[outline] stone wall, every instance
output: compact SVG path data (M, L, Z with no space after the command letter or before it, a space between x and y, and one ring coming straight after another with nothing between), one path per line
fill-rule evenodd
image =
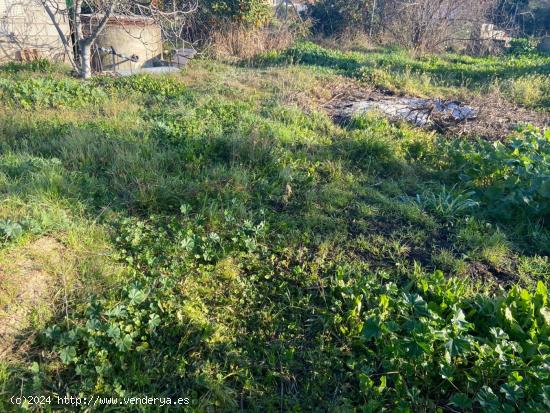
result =
M56 61L64 61L66 57L64 48L56 30L49 17L38 0L0 0L0 61L19 60L29 60L37 58L46 58ZM61 12L57 13L57 18L62 30L66 33L70 32L65 6L65 0L53 0L52 3L57 2Z

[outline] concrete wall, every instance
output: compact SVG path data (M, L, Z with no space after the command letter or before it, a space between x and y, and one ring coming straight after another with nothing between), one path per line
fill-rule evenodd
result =
M113 16L99 36L96 43L99 48L114 49L116 53L129 57L134 55L138 57L137 62L133 62L121 57L115 57L115 65L113 68L113 55L104 52L100 52L94 56L94 63L95 69L124 71L130 71L137 70L144 67L152 67L155 60L159 58L163 50L161 31L160 26L151 19L134 17Z
M49 17L37 0L0 0L0 61L17 60L40 57L58 61L65 61L65 51L57 32ZM60 13L58 16L58 20L64 32L69 33L69 26L67 17ZM65 0L55 0L51 3L57 1L61 10L65 10Z

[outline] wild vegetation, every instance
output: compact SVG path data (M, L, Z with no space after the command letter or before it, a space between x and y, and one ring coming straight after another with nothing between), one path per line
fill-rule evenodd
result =
M416 57L408 50L397 48L367 48L351 44L351 50L345 51L327 48L310 42L301 42L283 51L273 51L258 56L255 63L266 66L294 64L308 65L323 68L328 72L353 78L380 89L394 93L402 93L420 96L442 97L451 96L471 99L477 94L484 94L496 91L516 103L546 111L550 106L550 69L547 56L525 51L520 47L512 50L509 56L489 56L482 59L470 56L451 53Z
M518 38L535 38L547 35L550 29L550 7L545 0L443 0L437 1L421 0L318 0L311 3L307 14L312 18L314 31L325 35L338 37L355 36L362 33L385 43L394 44L420 51L444 51L450 48L455 50L502 51L504 43L483 42L472 48L471 40L480 40L480 29L482 24L493 24L505 34Z
M525 124L496 144L475 136L453 137L368 114L344 124L335 124L320 104L331 99L334 86L355 79L360 85L408 93L472 96L493 87L506 99L546 113L549 100L549 57L535 55L478 58L453 55L415 57L397 49L337 51L302 42L282 52L272 52L236 65L198 59L180 74L171 77L135 76L123 78L99 77L85 83L70 78L63 68L44 64L0 66L0 275L2 316L18 308L18 280L8 270L40 240L55 239L57 260L33 261L50 275L41 307L29 315L0 365L0 411L48 411L48 406L10 404L9 398L16 394L50 396L189 397L188 411L435 411L538 412L550 409L550 308L547 295L550 278L550 133ZM115 411L156 411L150 406L120 406ZM92 406L91 411L111 411L112 407Z

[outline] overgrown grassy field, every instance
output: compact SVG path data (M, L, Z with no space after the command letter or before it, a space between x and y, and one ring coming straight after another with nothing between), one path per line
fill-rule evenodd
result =
M467 99L476 94L499 93L516 103L548 112L550 105L550 65L548 56L540 55L521 55L505 57L491 56L480 58L457 54L429 55L416 57L406 50L374 47L368 48L351 46L349 51L327 49L313 43L300 43L295 46L282 52L278 51L267 53L256 59L255 63L265 65L297 63L323 68L329 72L355 78L384 90L396 93L407 93L419 96L433 96L437 97L450 95Z
M447 411L538 412L550 410L550 311L547 291L550 273L550 134L525 125L502 142L490 143L474 137L452 138L375 116L361 116L344 126L335 124L317 103L331 99L331 86L357 75L367 84L414 93L477 93L495 85L511 84L499 92L509 99L548 111L549 57L493 58L446 56L417 59L393 50L339 52L304 44L238 66L200 59L176 77L97 78L86 83L70 78L63 69L44 64L0 66L0 315L4 320L23 306L20 288L41 273L40 305L21 316L13 346L0 363L0 411L18 411L8 399L13 395L139 397L189 397L188 412L238 411L415 412ZM87 411L174 411L173 407L123 405L72 408ZM53 407L26 405L20 410L51 411ZM54 245L47 251L35 245Z

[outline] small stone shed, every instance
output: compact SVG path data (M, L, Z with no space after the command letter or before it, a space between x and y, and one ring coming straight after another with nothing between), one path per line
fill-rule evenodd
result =
M56 61L66 61L66 53L55 27L38 0L0 0L0 62L12 60L32 60L38 58L46 58ZM65 13L58 13L58 21L62 30L67 34L70 32L68 20ZM61 11L66 7L65 0L52 0Z

